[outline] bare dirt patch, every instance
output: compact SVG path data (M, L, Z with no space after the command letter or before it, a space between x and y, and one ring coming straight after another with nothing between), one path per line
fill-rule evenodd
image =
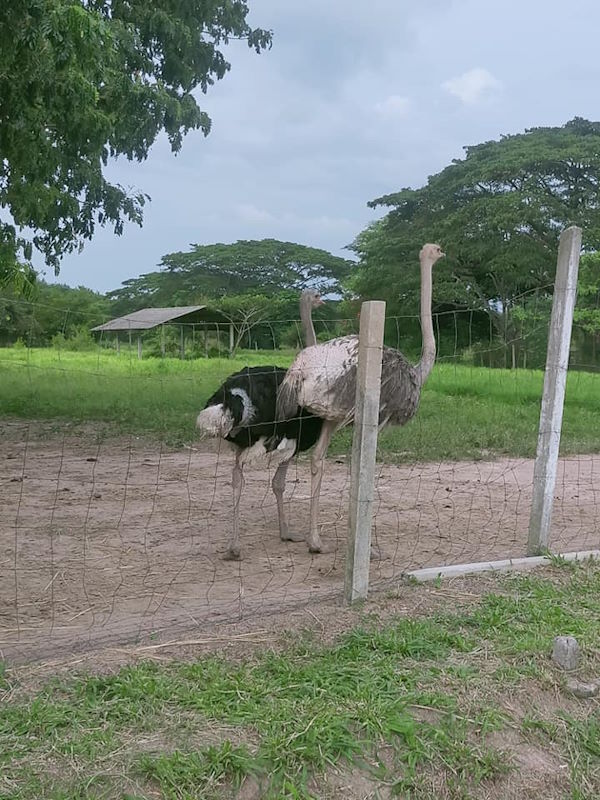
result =
M240 563L222 561L231 526L231 454L208 448L168 450L142 438L101 438L93 426L83 429L24 422L4 422L0 435L0 646L3 657L15 663L124 643L155 645L186 632L196 641L217 624L252 618L268 629L266 615L315 603L336 603L342 587L350 469L343 459L327 462L322 498L323 537L336 547L331 555L311 556L303 544L279 542L270 473L248 469L241 507L243 559ZM374 538L382 557L371 565L373 587L383 587L411 568L521 556L525 553L533 466L530 460L503 459L498 461L378 467ZM595 486L600 485L600 459L589 455L561 460L554 520L553 550L591 549L598 546L598 509ZM310 470L304 459L291 466L286 496L291 528L305 532L308 523Z

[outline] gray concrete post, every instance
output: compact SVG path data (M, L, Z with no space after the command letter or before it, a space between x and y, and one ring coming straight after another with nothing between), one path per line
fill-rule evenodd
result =
M573 226L562 231L560 239L544 381L536 459L534 469L532 505L530 519L527 555L536 556L549 547L553 503L569 357L572 324L576 297L578 270L581 247L582 233L580 228Z
M345 602L349 604L366 597L368 592L372 517L378 432L382 353L386 303L381 300L362 303L360 321L359 346L351 473L349 520L344 593Z

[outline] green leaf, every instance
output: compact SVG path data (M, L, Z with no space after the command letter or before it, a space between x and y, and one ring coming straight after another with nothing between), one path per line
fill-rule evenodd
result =
M247 25L248 5L240 0L173 2L169 0L130 0L126 3L101 0L5 0L0 5L0 209L0 278L6 282L13 273L7 265L31 258L32 245L58 273L61 256L78 248L93 236L97 224L111 225L116 234L122 233L126 221L141 224L146 195L108 182L102 172L110 157L144 160L160 132L165 131L174 152L180 150L185 134L198 128L207 136L211 121L195 100L194 92L198 87L204 92L231 68L219 47L231 37L245 39L258 53L270 45L271 33ZM16 233L25 228L34 232L29 240Z

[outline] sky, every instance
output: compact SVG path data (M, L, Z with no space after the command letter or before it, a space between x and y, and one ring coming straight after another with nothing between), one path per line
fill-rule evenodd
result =
M274 238L322 248L349 257L346 247L363 228L383 213L367 208L367 201L407 186L416 188L462 153L462 147L537 126L560 125L576 116L599 120L600 61L597 57L600 5L596 0L484 0L303 0L297 4L285 0L249 0L251 25L273 30L273 47L259 56L242 42L234 42L225 50L232 70L198 100L213 120L212 133L190 132L176 157L161 136L143 164L120 159L108 165L107 178L151 195L142 228L129 224L121 238L102 228L82 252L64 258L58 280L45 268L45 279L106 291L117 288L123 280L156 269L163 254L188 249L190 245L251 239Z

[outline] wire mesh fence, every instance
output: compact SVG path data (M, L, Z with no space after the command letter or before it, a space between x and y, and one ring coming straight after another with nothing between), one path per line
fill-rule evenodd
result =
M280 541L275 497L271 488L275 465L264 462L245 468L240 508L241 561L223 560L232 527L232 448L220 438L200 440L194 426L196 415L223 380L246 364L287 366L302 343L298 321L262 321L262 348L253 347L253 328L234 357L228 355L229 335L205 332L210 345L201 356L189 345L182 360L179 353L151 355L150 336L140 360L136 345L100 339L75 352L68 337L42 348L9 341L0 351L0 649L5 659L26 660L97 646L171 637L173 633L341 596L348 522L351 432L343 430L335 436L326 462L321 495L321 532L332 553L310 554L304 542ZM543 372L538 368L548 324L547 303L542 297L528 321L503 340L483 312L470 310L433 316L440 353L415 418L405 427L385 429L379 437L370 587L389 587L410 569L524 556L526 549ZM600 380L586 330L575 329L551 540L553 552L597 549L600 481ZM293 457L288 472L284 503L292 532L306 535L310 513L311 451ZM403 349L410 361L418 360L420 325L417 317L390 317L386 322L386 344ZM358 319L314 321L320 341L358 331ZM180 328L164 335L180 342ZM35 303L27 311L36 318Z

